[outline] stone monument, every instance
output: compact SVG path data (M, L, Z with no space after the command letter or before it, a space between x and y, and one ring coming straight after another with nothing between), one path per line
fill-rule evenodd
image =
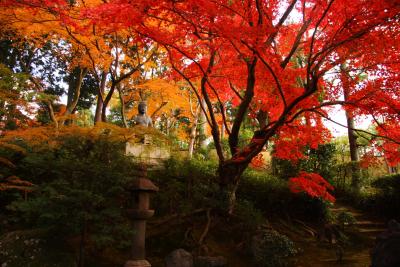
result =
M144 101L140 101L138 105L138 114L131 119L133 120L135 125L139 125L147 127L153 127L152 120L146 113L147 111L147 105Z
M136 142L128 141L126 144L126 155L131 156L138 162L145 164L150 168L163 168L163 162L170 157L170 152L168 146L155 142L150 134L145 133L141 136L140 134L140 141ZM138 109L138 114L131 118L133 119L134 125L138 125L144 127L154 127L151 118L146 114L147 110L147 103L143 102L139 102Z

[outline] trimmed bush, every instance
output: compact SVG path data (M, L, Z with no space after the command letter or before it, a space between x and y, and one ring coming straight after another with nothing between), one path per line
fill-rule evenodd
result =
M254 259L258 266L269 267L278 267L287 266L289 257L294 256L297 252L294 244L287 236L280 233L272 229L265 229L258 236L253 237L252 244L252 251Z

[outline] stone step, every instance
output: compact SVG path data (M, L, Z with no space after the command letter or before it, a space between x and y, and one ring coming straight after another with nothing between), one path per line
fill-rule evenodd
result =
M351 211L353 212L348 212L357 220L363 220L363 219L365 216L365 214L360 212L355 212Z
M330 208L330 211L337 213L342 212L349 212L348 209L341 207L337 208Z
M331 207L330 210L349 210L347 208L343 207L339 207L335 206L337 207Z
M330 211L335 213L346 212L350 214L356 218L361 216L365 216L365 214L357 211L351 211L345 208L331 208Z
M385 223L373 221L367 220L361 220L356 222L352 225L354 225L360 228L382 228L384 229L386 225L385 224Z
M346 253L344 253L342 261L342 263L338 263L337 260L337 258L332 258L322 259L318 260L322 263L330 264L328 263L334 264L334 266L341 266L343 263L343 266L348 266L348 264L354 263L365 262L369 262L370 258L370 255L366 253L366 254L346 255Z
M359 228L359 232L367 235L375 235L375 236L380 234L386 230L387 229L381 228L368 228L370 229L365 228L361 228L360 230Z

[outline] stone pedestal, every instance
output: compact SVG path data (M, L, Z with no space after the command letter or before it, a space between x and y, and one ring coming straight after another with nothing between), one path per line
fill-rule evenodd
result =
M136 143L127 142L125 149L125 154L132 157L135 161L146 164L148 167L153 169L162 168L165 161L170 158L170 148L166 145L159 145L153 144L152 140L150 136L145 135L144 139L140 142Z

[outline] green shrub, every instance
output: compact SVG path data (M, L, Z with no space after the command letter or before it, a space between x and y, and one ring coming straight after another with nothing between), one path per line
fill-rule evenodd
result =
M400 174L396 174L394 175L388 175L378 178L371 182L370 186L363 187L360 192L356 193L350 190L345 191L345 199L349 202L354 204L361 209L389 219L400 219Z
M313 172L319 174L326 179L330 180L334 177L335 173L333 166L336 164L334 154L335 156L336 149L335 144L331 143L319 145L317 149L306 148L304 153L306 156L306 158L300 160L296 163L286 160L280 159L273 157L272 162L274 174L281 178L286 179L293 177L297 175L299 171Z
M150 174L152 179L162 190L153 196L153 205L158 208L156 210L157 214L162 215L174 213L189 212L197 208L211 208L220 206L220 197L216 174L217 164L216 162L202 160L195 158L188 160L184 160L172 158L166 162L166 170L156 171Z
M245 230L251 231L255 231L258 227L266 221L261 211L255 207L253 203L247 200L238 200L236 204L235 210L235 214L244 222Z
M3 265L1 266L16 267L20 266L41 267L67 267L76 266L75 262L75 258L62 243L46 240L42 238L43 234L39 231L25 230L27 231L18 231L7 233L0 237L0 261Z
M252 252L257 266L270 267L279 267L288 265L288 258L295 255L297 251L293 242L286 236L272 229L266 229L259 235L254 237L252 241Z
M166 170L159 171L151 173L152 179L162 190L153 196L153 206L157 207L156 211L158 215L164 215L174 213L189 212L194 209L203 208L215 208L222 211L226 205L224 205L226 198L221 191L218 184L217 169L217 162L198 159L194 158L191 160L182 160L178 158L172 158L166 164ZM262 214L291 216L300 218L309 221L316 221L325 219L327 211L327 204L319 199L311 198L304 194L297 195L290 192L286 181L276 177L269 175L264 172L251 169L247 169L242 176L237 195L236 213L243 213L246 208L255 216L255 218Z
M255 208L261 211L269 216L273 215L277 216L281 215L294 217L309 221L317 221L324 220L327 214L327 203L317 198L312 198L305 194L295 194L291 193L285 180L269 175L264 172L252 170L247 170L243 175L238 191L238 198L247 200L254 204Z
M383 190L386 190L386 192L393 193L400 190L400 174L395 174L391 175L387 175L379 178L372 182L372 186L379 188Z
M332 166L332 170L334 171L335 175L334 179L332 179L332 184L336 189L336 193L342 194L357 193L358 189L354 190L356 189L352 186L352 179L353 181L352 173L356 170L358 171L358 175L360 180L360 187L365 187L369 186L371 182L371 178L368 173L368 169L361 168L358 162L350 162L352 161L339 164L335 165L337 166Z
M249 169L244 172L241 181L238 191L238 198L245 199L253 203L257 209L259 209L267 213L280 213L281 209L289 199L291 199L292 195L288 189L287 182L283 180L273 176L269 175L264 172Z
M348 225L353 225L356 221L356 220L353 215L350 212L342 211L337 215L336 219L339 225L341 225L341 226L344 231L345 226Z
M394 175L390 175L384 176L376 180L371 185L376 188L377 192L372 202L372 206L377 213L386 217L391 218L400 219L400 174L396 174Z
M25 143L29 152L24 159L19 162L17 170L19 176L30 180L36 185L37 189L29 194L28 200L20 199L8 206L13 212L14 221L26 229L35 228L47 229L49 236L56 237L62 242L81 239L93 251L98 251L111 246L115 248L127 248L130 244L129 236L133 234L129 221L125 216L126 205L130 197L126 189L129 182L135 178L136 167L132 160L123 154L125 142L115 137L113 131L82 130L78 128L71 130L66 130L33 145L29 142ZM82 250L83 242L70 242L74 247L81 246Z

